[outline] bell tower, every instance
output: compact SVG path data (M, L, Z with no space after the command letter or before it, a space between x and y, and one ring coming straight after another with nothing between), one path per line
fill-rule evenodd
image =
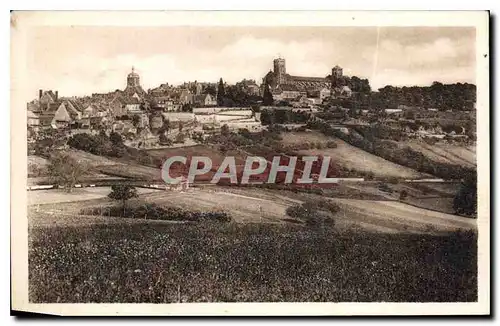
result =
M278 85L287 83L286 82L286 64L285 59L281 58L278 58L273 60L274 66L274 73L276 77Z

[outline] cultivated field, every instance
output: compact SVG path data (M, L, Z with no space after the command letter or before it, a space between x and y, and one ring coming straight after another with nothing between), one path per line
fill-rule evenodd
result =
M363 227L376 231L399 232L431 233L439 231L451 231L459 229L476 229L476 221L477 220L433 211L394 201L372 201L349 199L331 199L341 205L340 217L348 220Z
M341 205L341 209L336 216L336 228L340 230L346 230L359 227L371 231L395 233L431 233L476 228L476 220L428 210L391 200L368 200L337 198L326 198L318 195L266 189L246 188L238 188L210 186L204 188L192 188L186 192L141 190L139 199L134 199L130 203L154 203L161 206L181 207L188 210L207 211L227 211L236 223L271 223L288 224L290 218L286 213L287 207L303 202L309 199L326 200L333 200ZM52 190L32 192L28 192L28 201L32 204L37 204L38 213L49 212L54 214L79 215L82 208L109 206L117 203L105 197L110 189L100 190L95 189L91 191L83 190L81 196L70 194L60 196L61 190Z
M36 303L106 302L121 303L229 302L241 301L274 302L450 302L477 300L477 247L475 220L434 212L393 201L328 198L315 195L266 189L209 186L181 192L141 189L139 198L131 200L129 205L144 203L181 207L192 210L223 210L229 212L234 222L228 223L215 222L181 223L171 221L79 215L82 208L101 207L118 204L108 198L109 187L77 189L71 194L56 190L29 192L29 301ZM312 228L302 224L290 223L285 211L287 207L314 198L339 203L340 209L336 216L334 228Z
M29 229L29 301L35 303L72 303L77 302L100 303L248 302L460 302L477 300L477 239L474 233L458 233L436 236L431 235L389 234L354 231L342 232L310 229L299 226L268 224L159 224L126 223L120 224L71 227L40 227Z
M476 167L476 150L475 146L462 146L450 144L437 143L433 145L428 144L423 141L413 140L415 141L399 142L394 142L394 145L400 147L407 146L416 151L420 152L430 159L437 162L444 163L453 164L472 168Z
M330 156L332 161L344 167L366 172L372 171L375 176L384 177L413 178L421 178L423 174L409 168L391 162L351 145L340 139L332 137L327 137L318 132L306 132L302 133L294 132L283 134L283 142L286 144L298 144L308 142L321 143L325 144L329 141L335 141L337 148L312 149L304 150L298 152L303 155L319 155Z

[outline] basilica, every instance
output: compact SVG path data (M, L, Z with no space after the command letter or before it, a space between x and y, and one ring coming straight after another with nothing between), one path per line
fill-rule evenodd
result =
M274 70L267 73L263 79L263 85L268 84L272 91L277 90L290 90L292 89L299 92L303 92L318 91L325 88L330 90L334 84L336 79L342 78L343 74L342 68L338 66L334 67L330 76L326 77L314 77L294 76L286 73L286 63L284 58L278 58L273 60L274 66Z

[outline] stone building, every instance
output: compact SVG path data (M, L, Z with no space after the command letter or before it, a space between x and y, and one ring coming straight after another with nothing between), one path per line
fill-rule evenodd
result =
M300 92L304 92L318 90L325 88L330 89L334 80L342 77L343 72L341 67L336 66L332 69L332 73L330 77L318 77L296 76L291 75L286 72L286 61L282 58L278 58L273 60L273 71L269 71L263 79L262 85L268 84L272 90L283 88L284 85L290 85Z
M140 77L135 71L134 67L132 67L132 71L128 74L127 79L127 85L124 91L125 95L131 97L135 97L139 99L143 99L145 97L146 93L142 88L140 84Z

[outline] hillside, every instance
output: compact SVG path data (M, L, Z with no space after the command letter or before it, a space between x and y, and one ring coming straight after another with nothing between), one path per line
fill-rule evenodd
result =
M462 146L450 144L437 143L433 145L427 144L426 142L414 140L415 141L411 141L395 143L396 146L407 146L416 151L421 153L430 159L437 162L443 163L454 164L466 167L474 168L476 165L476 157L475 146Z
M320 142L325 144L329 141L334 141L337 147L335 148L309 149L299 151L300 155L317 155L330 156L333 162L347 168L365 172L373 172L374 176L383 177L414 178L420 178L425 175L405 166L396 164L351 145L344 141L334 137L328 137L318 132L293 132L284 134L282 142L287 145L308 142L316 143Z

